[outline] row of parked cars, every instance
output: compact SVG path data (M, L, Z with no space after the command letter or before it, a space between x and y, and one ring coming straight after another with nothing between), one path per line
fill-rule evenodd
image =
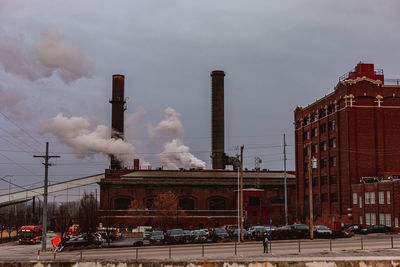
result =
M165 232L159 230L147 231L144 234L144 239L147 240L151 244L167 244L190 243L195 243L214 242L219 240L223 240L229 238L228 232L223 228L216 228L212 229L202 229L194 230L172 229L168 230L164 233Z

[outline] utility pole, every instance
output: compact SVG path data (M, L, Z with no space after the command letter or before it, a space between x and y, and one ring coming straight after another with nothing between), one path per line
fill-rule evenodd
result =
M244 147L243 144L240 148L240 231L241 241L244 241L244 236L243 229L244 219L243 200L243 151Z
M288 213L287 196L287 181L286 164L287 159L286 154L286 140L285 133L283 134L284 148L283 152L284 154L284 192L285 216L285 225L288 225Z
M43 216L42 223L43 227L42 232L43 232L42 237L42 244L41 251L44 252L46 251L46 247L47 227L47 208L48 188L48 167L52 165L49 161L50 158L58 158L61 156L49 156L49 151L48 153L49 148L49 144L50 143L46 142L46 154L44 155L34 155L34 157L40 158L44 158L46 162L42 163L45 167L44 188L44 192L43 196L44 200L43 207Z
M312 158L311 143L309 143L308 146L309 162L308 166L309 176L309 209L310 207L309 214L309 225L310 235L310 239L313 240L313 199L313 195L312 186L313 188L312 181L312 163L313 165Z

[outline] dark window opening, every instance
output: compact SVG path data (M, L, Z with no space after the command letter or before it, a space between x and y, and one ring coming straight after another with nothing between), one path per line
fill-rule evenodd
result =
M127 198L118 198L114 200L114 209L117 210L125 210L129 209L129 208L131 204L131 199Z
M327 183L327 176L321 176L321 183L320 181L321 185L326 185Z
M252 216L255 217L257 216L257 211L252 211Z
M260 206L260 198L258 197L249 197L249 206Z
M330 122L329 120L329 129L330 131L335 130L336 126L335 120L331 120Z
M324 193L322 194L321 195L321 201L324 202L328 202L328 194Z
M320 134L322 134L326 132L326 124L322 124L321 126L320 124Z
M146 202L146 207L148 210L152 210L154 206L154 198L147 198L145 204Z
M182 198L180 199L179 200L179 208L183 210L194 210L194 200L191 198Z
M313 186L317 186L318 184L318 177L314 177L312 180L313 184Z
M318 135L317 128L317 127L313 128L312 127L311 133L311 137L316 137Z
M321 159L320 168L325 168L327 165L327 159L325 158L323 159Z
M225 210L226 208L226 200L223 198L217 197L219 198L213 198L209 200L209 210Z
M335 175L331 175L330 178L330 184L337 184L337 176Z

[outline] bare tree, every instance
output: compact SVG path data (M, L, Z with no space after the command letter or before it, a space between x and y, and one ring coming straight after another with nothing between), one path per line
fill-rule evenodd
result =
M96 232L97 224L98 226L97 213L97 204L95 196L93 193L88 194L85 192L80 202L79 213L79 222L81 231L85 233L91 233Z
M66 232L67 232L71 219L70 212L69 214L68 204L64 204L59 207L57 216L55 222L55 229L58 233L59 231L62 238L64 234Z
M178 225L178 218L185 215L185 212L183 210L179 210L179 203L178 198L172 191L168 191L160 194L154 198L153 207L155 211L156 215L156 221L160 227L166 228L173 225Z

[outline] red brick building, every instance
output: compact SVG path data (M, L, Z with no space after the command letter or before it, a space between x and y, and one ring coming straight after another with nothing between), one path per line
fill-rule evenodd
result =
M330 225L335 221L350 223L354 220L348 213L348 209L353 207L352 190L352 185L359 184L363 177L375 177L379 179L384 179L400 172L400 151L398 147L400 143L400 85L384 85L383 70L374 70L374 64L365 64L360 62L354 70L341 77L333 92L305 107L298 106L294 111L296 156L297 216L304 222L309 215L308 200L308 183L312 182L312 190L314 210L314 217L318 223ZM313 159L317 164L312 169L312 177L310 182L308 168L310 151Z
M159 170L106 170L105 177L100 183L100 206L99 219L103 226L128 227L135 227L139 225L150 225L156 227L179 227L193 229L201 227L212 227L219 225L237 224L237 181L238 175L237 171L219 170L179 170L175 171ZM284 198L283 171L243 171L244 185L244 198L245 222L250 225L267 223L271 217L274 224L284 224ZM168 192L172 192L176 197L178 203L176 212L164 226L156 219L159 214L153 207L154 199L161 194ZM289 222L293 222L295 215L295 176L292 172L287 174Z

